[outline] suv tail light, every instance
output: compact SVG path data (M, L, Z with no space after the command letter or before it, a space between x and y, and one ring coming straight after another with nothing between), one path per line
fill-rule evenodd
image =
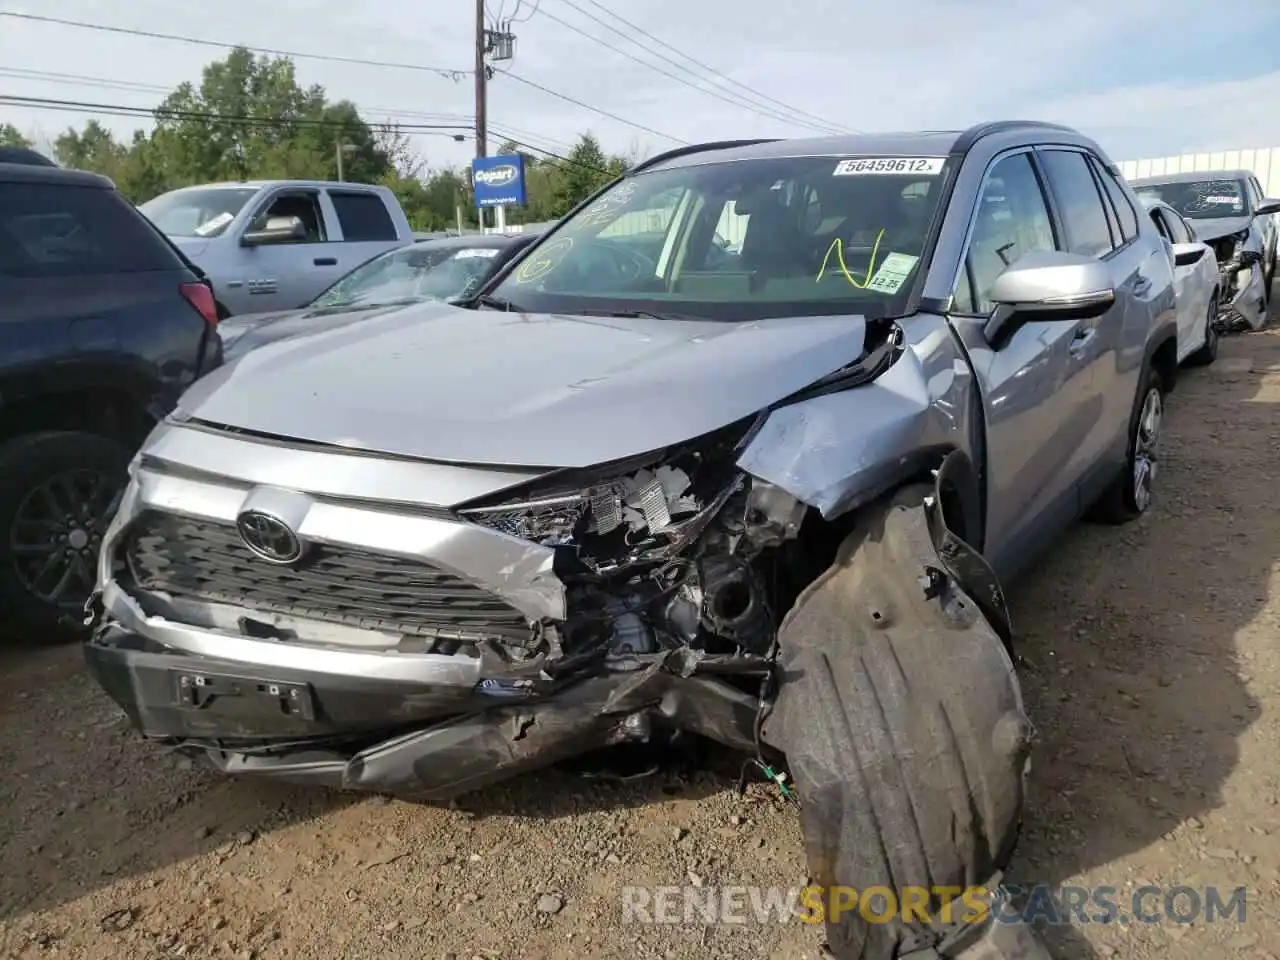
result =
M210 325L217 325L219 319L216 304L210 287L205 282L188 282L180 284L180 291L184 297Z

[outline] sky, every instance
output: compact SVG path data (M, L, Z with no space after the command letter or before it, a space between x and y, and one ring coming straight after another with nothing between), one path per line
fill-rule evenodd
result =
M1096 139L1115 161L1211 150L1280 146L1280 1L1244 0L1218 16L1201 0L860 0L856 2L749 0L487 0L490 17L515 19L516 58L501 64L489 87L490 153L506 135L547 152L563 152L582 132L591 131L609 152L650 155L686 142L757 137L811 136L824 130L867 131L961 128L985 119L1038 119L1070 124ZM0 0L1 10L391 65L297 59L299 81L324 85L331 98L355 101L369 121L470 126L474 108L474 0L226 0L203 4L166 0ZM0 17L0 95L150 107L182 81L198 81L202 67L226 49ZM0 118L45 144L69 125L80 126L93 115L0 103ZM474 142L415 132L415 147L430 166L459 165L474 155ZM98 117L123 136L146 123L134 118Z

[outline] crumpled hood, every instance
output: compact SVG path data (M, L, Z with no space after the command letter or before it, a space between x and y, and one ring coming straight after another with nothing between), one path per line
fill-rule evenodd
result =
M516 466L581 467L634 455L692 438L746 417L861 356L866 326L861 316L790 318L738 323L521 314L429 303L358 317L361 321L264 344L197 381L179 401L179 415L282 437L431 460Z
M1248 216L1229 217L1187 220L1194 232L1196 241L1206 242L1246 230L1251 226L1253 218Z

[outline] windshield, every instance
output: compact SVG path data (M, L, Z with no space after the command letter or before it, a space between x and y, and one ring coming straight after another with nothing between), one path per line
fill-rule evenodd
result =
M221 234L250 199L258 193L258 188L197 188L178 190L163 194L139 206L139 210L165 234L174 237L212 238Z
M454 244L437 246L427 242L382 254L365 263L337 282L310 305L316 308L382 305L407 301L457 299L468 295L487 276L501 251L496 247L467 247Z
M724 320L828 314L901 315L932 225L948 164L941 158L874 158L796 157L707 164L643 173L621 181L528 252L492 292L522 311L576 313L643 311Z
M1228 179L1141 185L1135 190L1140 198L1159 200L1168 204L1187 219L1206 219L1243 216L1249 214L1247 194L1241 181Z

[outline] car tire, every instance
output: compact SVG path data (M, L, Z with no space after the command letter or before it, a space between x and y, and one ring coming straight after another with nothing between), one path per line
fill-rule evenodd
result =
M1211 364L1216 360L1219 344L1218 317L1218 296L1216 290L1211 298L1207 313L1205 338L1203 346L1190 355L1185 362L1189 366L1206 366Z
M126 481L129 452L119 444L98 435L68 431L46 431L20 436L0 446L0 607L6 611L4 630L24 642L40 644L63 642L83 637L83 608L96 578L98 548Z
M1088 519L1107 524L1122 524L1136 519L1148 511L1153 501L1154 484L1158 475L1158 461L1157 454L1164 417L1165 388L1159 372L1153 366L1147 366L1131 417L1125 463L1122 471L1088 513Z

